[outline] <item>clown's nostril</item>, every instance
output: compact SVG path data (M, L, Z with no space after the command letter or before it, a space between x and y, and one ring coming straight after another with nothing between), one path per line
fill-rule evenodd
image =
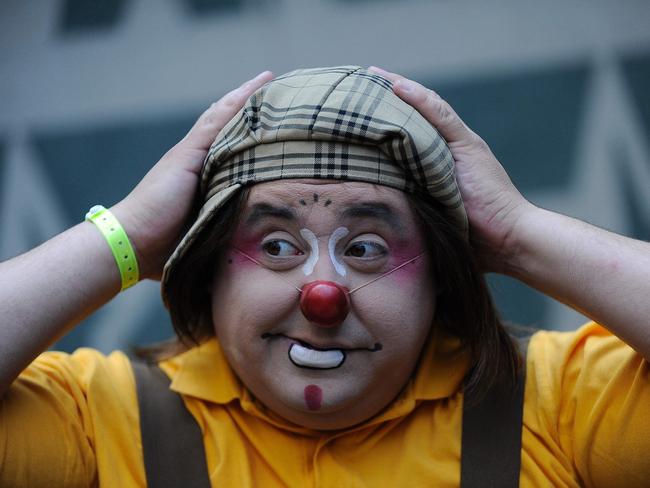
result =
M308 320L322 327L334 327L340 325L346 317L349 311L350 305L349 293L347 289L333 282L320 280L309 283L301 289L300 304L302 312Z

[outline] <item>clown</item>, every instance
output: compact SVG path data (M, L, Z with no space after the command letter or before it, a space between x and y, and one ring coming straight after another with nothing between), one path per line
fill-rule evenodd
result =
M388 80L355 66L290 72L259 90L213 143L202 171L201 190L205 202L199 216L169 260L163 279L163 292L180 335L199 341L216 334L232 369L262 403L289 420L314 428L345 428L371 417L395 398L411 376L434 321L437 302L442 301L443 316L450 313L446 279L434 276L452 276L470 254L458 252L445 263L433 263L443 244L463 249L467 234L467 219L453 175L453 159L443 139L426 120L391 92ZM461 317L457 315L447 326L456 329L459 337L472 335L465 328L500 330L478 317ZM435 214L440 231L413 211L414 207ZM223 234L223 229L234 230L224 248L209 232ZM237 222L211 223L221 215L238 214ZM454 287L454 293L480 296L480 291ZM212 299L208 304L200 290L210 286ZM203 310L208 320L196 318L196 310ZM491 308L468 307L490 315ZM232 200L253 183L239 202ZM214 269L214 275L201 274L204 269ZM444 320L438 320L441 333L445 327Z
M189 479L198 486L410 486L553 485L632 486L650 475L643 447L649 448L650 427L644 407L650 400L647 282L649 246L534 207L519 194L487 147L434 92L397 75L377 69L343 66L295 71L273 79L266 71L215 104L125 199L110 210L94 209L86 221L28 254L1 265L13 286L1 289L0 302L7 321L1 330L3 403L0 422L3 485L185 486ZM134 280L135 266L139 277L158 279L179 340L148 352L149 365L133 362L120 352L107 357L87 349L67 355L49 352L35 358L51 341ZM582 311L611 330L592 323L571 334L540 332L521 340L500 322L481 275L486 269L511 274ZM191 213L197 187L202 209Z

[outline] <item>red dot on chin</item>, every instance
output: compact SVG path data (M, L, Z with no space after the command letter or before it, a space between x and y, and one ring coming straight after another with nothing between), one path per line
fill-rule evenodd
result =
M321 388L316 385L312 384L305 387L304 392L304 396L305 402L309 410L319 410L321 407L323 393Z

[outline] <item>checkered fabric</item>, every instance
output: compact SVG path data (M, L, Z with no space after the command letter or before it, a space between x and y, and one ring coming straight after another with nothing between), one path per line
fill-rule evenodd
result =
M171 269L224 203L242 186L267 181L289 178L310 178L352 180L384 185L408 192L427 192L442 203L450 220L461 233L467 236L468 222L454 174L454 162L446 143L436 130L415 110L392 92L390 81L361 67L353 66L296 70L278 77L265 85L251 96L243 108L222 130L212 145L205 161L201 177L201 192L204 204L196 221L167 262L163 277L163 288Z

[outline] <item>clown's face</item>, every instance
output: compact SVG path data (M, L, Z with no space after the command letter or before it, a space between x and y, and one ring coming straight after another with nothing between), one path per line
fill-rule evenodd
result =
M284 180L259 184L253 187L232 241L232 248L218 265L212 289L212 307L215 330L232 367L253 395L277 414L294 423L315 429L336 429L351 426L375 415L401 392L413 372L432 323L435 309L435 293L421 232L405 195L398 190L359 182L326 182L315 180ZM318 280L330 281L351 290L349 311L341 321L327 327L308 319L301 310L299 288ZM412 262L366 286L353 290L414 258Z

